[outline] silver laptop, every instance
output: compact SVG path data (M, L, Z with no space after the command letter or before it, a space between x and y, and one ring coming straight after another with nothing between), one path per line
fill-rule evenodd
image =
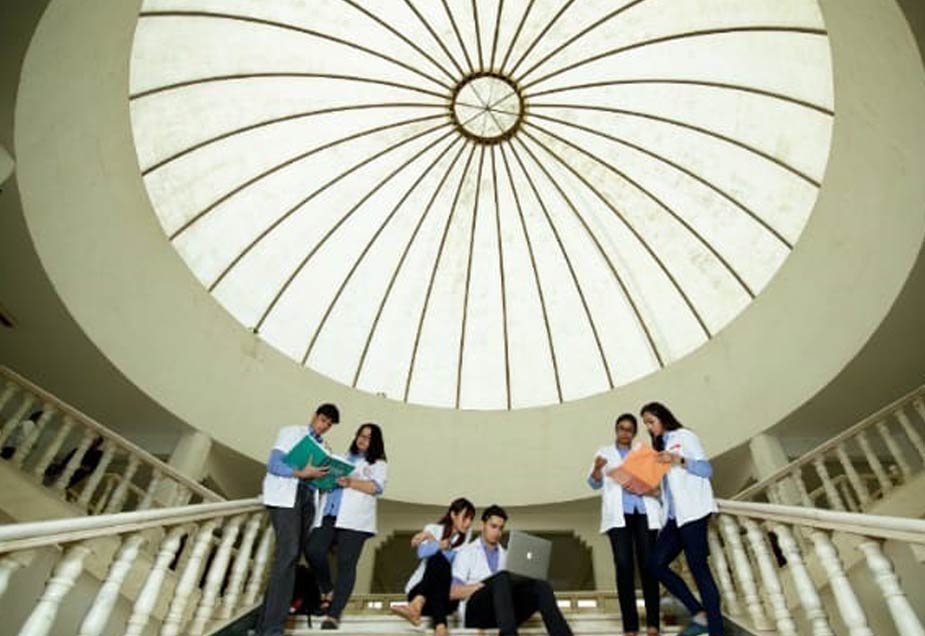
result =
M547 580L548 574L552 543L548 540L512 529L509 536L505 570L512 574L540 580Z

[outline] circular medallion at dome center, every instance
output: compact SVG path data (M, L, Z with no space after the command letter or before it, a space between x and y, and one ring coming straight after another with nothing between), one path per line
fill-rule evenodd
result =
M451 108L455 125L462 134L478 143L489 144L497 143L510 137L520 125L523 115L523 102L519 91L513 81L503 76L495 74L480 74L465 79L457 87L453 94Z

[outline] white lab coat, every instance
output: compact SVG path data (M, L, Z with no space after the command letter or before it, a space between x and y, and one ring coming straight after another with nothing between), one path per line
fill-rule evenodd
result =
M452 575L454 580L459 580L466 584L473 583L484 580L494 574L490 569L480 536L474 540L459 548L453 562ZM499 544L497 549L500 551L497 572L506 569L506 549ZM467 600L462 600L459 606L459 613L463 625L465 625L465 612Z
M420 559L419 564L407 582L405 588L406 594L423 579L424 573L426 567L427 559ZM437 523L432 524L428 524L423 528L423 532L428 532L435 537L439 543L443 535L444 525ZM470 537L468 532L463 544L458 548L453 551L457 551L466 545ZM451 544L458 535L454 533L450 535Z
M674 465L662 479L667 480L673 500L676 523L679 527L717 511L717 505L715 501L710 480L690 473L685 467ZM697 436L690 430L683 428L665 433L665 451L678 454L688 460L703 460L708 459ZM668 505L666 492L663 487L662 502L662 515L663 525L667 521Z
M625 520L623 506L623 489L620 484L606 474L622 464L623 460L614 443L599 449L595 455L607 458L607 464L602 468L601 511L600 533L605 533L612 528L625 528ZM662 527L661 507L658 500L654 497L644 495L643 500L645 506L649 530L656 530ZM632 451L642 446L642 442L637 441L632 444ZM593 471L593 459L589 474Z
M265 505L279 507L294 507L296 499L299 479L295 477L284 477L272 474L268 472L264 478L262 490L262 500ZM311 431L308 425L285 427L280 430L273 445L273 449L277 449L287 453Z
M370 495L352 488L344 488L342 496L340 506L335 524L336 528L353 530L375 534L377 530L377 495ZM371 465L367 463L365 457L355 462L355 468L349 476L357 479L377 481L384 489L386 483L388 470L386 461L381 459ZM320 527L328 493L323 493L316 505L314 521L314 527Z

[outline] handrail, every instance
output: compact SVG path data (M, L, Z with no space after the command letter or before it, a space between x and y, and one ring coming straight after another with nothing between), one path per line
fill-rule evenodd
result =
M59 411L76 419L82 424L92 429L104 439L108 439L135 455L139 456L146 463L156 465L159 471L202 497L204 501L224 501L223 497L195 481L122 436L109 429L86 414L65 402L4 365L0 365L0 377L4 377L9 381L20 386L45 401L53 404Z
M739 501L744 500L763 490L772 484L789 475L793 470L811 463L816 456L833 449L845 441L851 438L863 429L874 424L907 402L911 401L925 393L925 383L915 389L907 393L833 437L779 469L767 477L736 494L733 499Z
M859 535L872 538L899 540L919 544L925 544L925 520L901 517L877 515L773 504L727 500L718 500L719 512L766 521L770 521Z
M35 548L156 528L179 525L219 516L227 516L263 510L260 498L247 499L109 514L4 525L0 526L0 554L19 550Z

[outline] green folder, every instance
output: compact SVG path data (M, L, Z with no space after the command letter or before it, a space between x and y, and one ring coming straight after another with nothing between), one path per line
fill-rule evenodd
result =
M336 480L340 477L347 476L354 471L354 466L348 462L332 455L313 439L311 435L307 435L285 455L284 462L295 469L301 469L310 464L316 468L329 467L328 473L323 477L312 480L313 484L321 490L332 490L337 487Z

